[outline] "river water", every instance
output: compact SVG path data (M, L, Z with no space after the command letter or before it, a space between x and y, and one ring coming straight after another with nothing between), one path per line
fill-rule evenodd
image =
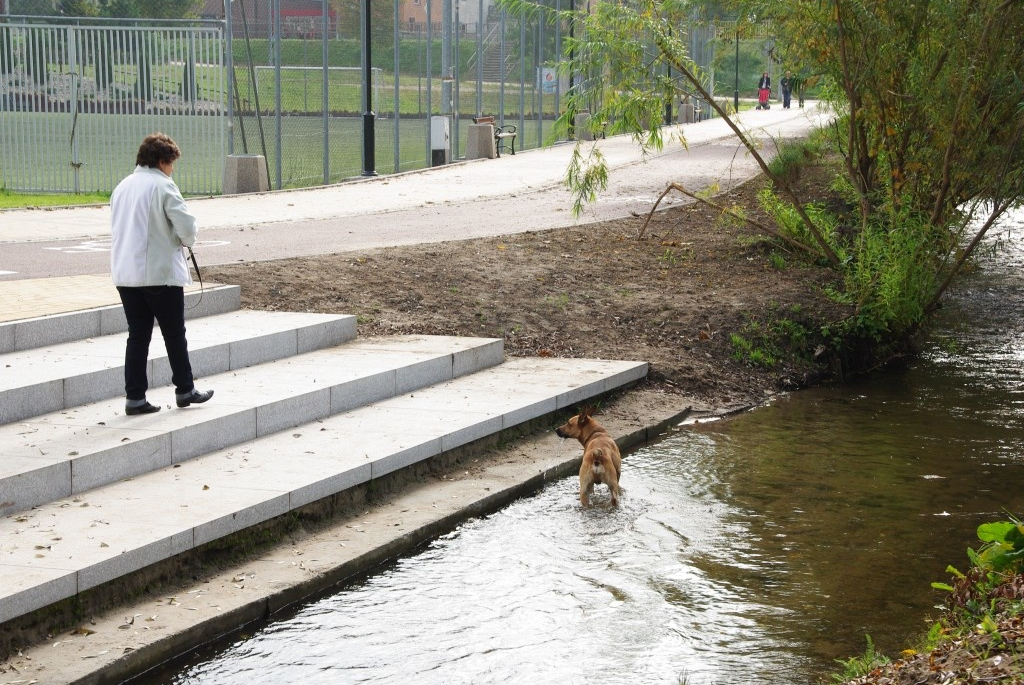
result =
M834 660L863 653L868 635L880 649L893 655L926 629L942 596L928 587L931 581L948 580L947 564L965 568L978 523L1024 514L1024 330L1020 307L1024 290L1024 241L1019 228L948 300L939 326L920 358L840 388L802 391L730 420L682 427L676 434L625 456L622 508L579 509L574 478L563 480L484 519L472 520L422 550L250 634L197 655L158 682L179 685L277 683L497 684L626 683L713 685L817 683L837 668Z

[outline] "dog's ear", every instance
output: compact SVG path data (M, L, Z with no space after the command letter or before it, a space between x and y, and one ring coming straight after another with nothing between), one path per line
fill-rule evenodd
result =
M591 405L587 405L582 407L579 413L578 420L578 425L585 425L592 415L595 408Z

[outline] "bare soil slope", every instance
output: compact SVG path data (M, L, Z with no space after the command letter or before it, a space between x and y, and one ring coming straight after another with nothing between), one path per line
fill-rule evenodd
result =
M698 203L657 212L641 240L636 239L645 217L492 238L341 253L328 256L222 266L209 269L206 279L240 285L244 308L357 314L360 337L394 332L503 337L507 354L640 360L652 363L649 385L721 407L755 404L773 392L829 380L833 368L827 355L806 354L807 361L765 367L735 356L734 333L752 341L782 320L814 325L843 318L848 312L824 295L823 288L835 274L767 244L750 227L723 224L718 211ZM716 200L764 219L755 198L763 182L757 179ZM804 186L821 186L828 174L822 169L805 174Z

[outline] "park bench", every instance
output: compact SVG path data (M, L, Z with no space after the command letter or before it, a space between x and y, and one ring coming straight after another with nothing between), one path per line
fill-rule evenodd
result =
M503 148L507 150L513 155L515 155L515 140L517 133L517 127L514 125L506 125L500 126L496 124L495 116L480 116L471 118L474 124L491 124L494 128L494 136L496 147L496 153L499 158L500 153Z

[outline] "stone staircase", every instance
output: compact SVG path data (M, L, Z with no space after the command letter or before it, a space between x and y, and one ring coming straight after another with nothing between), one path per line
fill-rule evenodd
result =
M172 408L173 387L158 331L151 346L150 401L165 408L156 414L128 417L123 413L124 318L118 305L0 324L0 587L0 632L76 597L219 540L528 421L544 417L645 377L646 363L538 358L505 360L501 339L411 335L358 340L353 316L242 311L237 287L218 286L187 295L188 337L198 387L216 389L214 401L184 409Z
M481 70L482 80L486 82L498 83L519 77L519 70L517 58L519 51L512 46L515 44L506 44L504 56L502 52L501 43L501 25L498 20L488 22L485 30L483 52ZM475 55L469 62L469 74L475 74L477 67Z
M483 81L488 82L499 83L519 76L518 63L511 54L502 56L499 45L495 43L487 47L484 54L482 71Z

